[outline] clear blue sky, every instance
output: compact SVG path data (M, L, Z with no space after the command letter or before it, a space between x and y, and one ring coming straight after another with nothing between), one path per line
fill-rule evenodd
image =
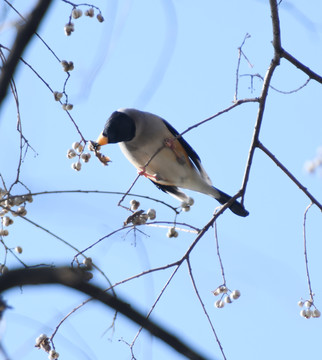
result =
M238 49L247 32L251 35L242 49L253 67L242 58L240 74L264 74L273 56L269 1L149 0L142 1L104 0L94 2L102 11L105 22L83 17L74 21L75 33L66 38L63 29L72 8L66 3L55 1L38 31L59 58L74 62L75 68L67 85L69 100L75 106L71 113L86 139L96 139L110 113L121 107L134 107L160 115L181 131L231 105L234 98ZM244 203L250 214L248 218L240 218L228 211L217 221L220 247L228 288L241 290L241 299L221 309L214 308L215 297L210 292L222 283L213 229L206 234L193 251L191 262L198 289L228 359L294 359L315 358L321 351L321 319L302 319L297 301L308 296L303 249L303 214L310 201L259 149L255 154ZM105 168L94 158L78 172L71 169L72 160L66 159L66 152L79 137L71 121L41 81L22 63L15 76L20 105L23 133L35 151L29 150L23 162L20 179L31 191L87 189L125 192L136 177L136 171L121 153L117 144L102 149L113 161ZM314 158L318 147L322 145L321 86L312 80L303 90L287 96L270 89L260 139L308 189L322 202L322 180L319 174L310 175L303 170L305 162ZM28 218L66 240L81 250L120 227L129 213L116 205L121 197L109 195L66 194L35 196L33 203L27 205ZM13 289L4 296L13 309L7 311L0 327L1 340L12 359L47 359L47 354L33 347L35 338L42 332L50 335L62 317L85 299L81 294L58 287ZM257 112L257 104L246 104L186 134L185 138L197 151L215 186L233 196L241 186ZM168 264L182 257L195 238L194 234L180 232L179 238L166 238L166 229L142 227L143 233L123 231L103 241L87 253L114 283L148 269ZM130 350L120 339L131 343L138 328L119 315L114 333L108 330L114 314L99 304L91 303L70 317L59 330L55 344L63 359L130 359ZM172 330L195 348L214 359L222 356L192 286L187 267L183 264L154 310L152 318ZM316 72L322 74L322 45L321 2L284 1L280 7L282 41L284 48ZM71 263L76 251L22 219L16 219L5 242L9 247L22 246L24 251L19 257L29 265L42 263L59 265ZM0 111L0 171L8 186L14 181L19 157L19 135L16 129L15 104L10 94ZM321 254L322 221L320 211L313 206L307 216L307 233L309 265L316 306L322 311ZM171 269L129 282L117 288L118 294L143 311L148 311L171 274ZM35 38L23 56L54 90L61 91L66 76L60 65L39 39ZM217 204L213 199L197 193L189 193L196 201L190 212L181 214L177 220L201 228L209 221ZM139 360L164 359L178 360L183 358L143 333L133 349ZM284 91L296 89L306 81L306 76L283 59L272 80L272 86ZM177 202L157 189L145 179L139 179L132 192L157 198L176 206ZM260 95L262 82L255 78L252 90L250 77L242 76L239 83L239 99ZM146 200L141 200L142 209L156 208L158 221L171 221L174 215L165 206ZM8 26L0 31L0 42L10 47L14 32ZM28 13L30 2L14 2L23 15ZM93 282L107 288L107 282L95 271ZM11 11L1 19L7 23L18 17ZM9 268L17 267L17 262L10 254L6 262ZM13 193L18 194L25 190L17 185ZM0 261L5 261L2 247Z

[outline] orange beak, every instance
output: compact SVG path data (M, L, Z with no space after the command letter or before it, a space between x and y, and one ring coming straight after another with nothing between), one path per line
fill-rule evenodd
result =
M104 145L108 144L108 138L101 133L97 139L96 141L99 145L103 146L101 145Z

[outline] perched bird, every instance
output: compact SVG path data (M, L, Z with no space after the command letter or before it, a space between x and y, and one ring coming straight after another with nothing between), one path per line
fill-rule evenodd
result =
M129 161L137 168L140 175L143 175L152 181L158 188L180 200L188 204L193 200L177 188L184 188L206 194L216 199L221 204L225 204L231 197L213 186L211 180L202 166L200 159L196 152L192 148L167 121L156 115L134 109L126 108L113 112L107 121L103 131L97 139L98 145L104 145L110 143L118 143L122 151ZM244 217L249 214L242 204L235 200L230 207L230 210L236 214Z

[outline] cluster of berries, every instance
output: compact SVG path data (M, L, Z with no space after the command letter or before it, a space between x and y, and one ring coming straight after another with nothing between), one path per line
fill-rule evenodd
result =
M214 306L217 308L222 308L226 305L224 304L229 304L238 299L241 295L240 291L238 290L234 290L232 291L228 289L225 285L222 285L220 286L212 292L215 296L217 296L221 295L221 297L220 299L215 301Z
M90 140L89 142L88 140L88 147L89 151L92 151L102 164L106 166L111 161L109 157L105 155L100 152L101 146L94 141Z
M67 153L67 157L68 159L72 159L76 157L78 157L78 161L77 162L73 162L71 166L73 170L79 171L81 170L82 164L80 160L81 160L85 163L86 163L90 160L91 156L90 153L84 153L84 146L79 142L74 142L71 149L68 149Z
M75 29L74 23L70 21L65 25L64 30L66 36L70 36ZM83 14L83 12L81 9L74 7L71 14L71 18L76 19L80 18ZM95 11L93 7L91 7L85 11L84 14L84 15L89 17L92 18L95 16ZM99 12L96 16L97 20L101 23L104 21L104 17L102 15L100 11Z
M51 348L50 342L48 336L44 334L41 334L40 336L36 338L36 342L35 347L42 349L48 353L49 354L48 359L50 360L54 360L59 358L59 353L52 349Z
M133 212L134 210L134 213L129 216L124 223L124 225L127 225L131 223L135 226L136 225L144 225L147 221L148 219L153 220L156 218L156 213L155 209L147 209L146 213L142 210L137 211L140 205L140 202L136 200L132 199L130 202L130 207Z
M186 212L190 211L190 207L194 204L194 199L190 197L189 197L187 201L183 201L181 204L181 207L182 211Z
M88 281L92 279L93 277L93 273L91 272L93 269L93 265L92 258L90 257L85 257L82 263L83 264L82 269L85 270L86 280Z
M24 217L27 213L25 206L26 202L31 203L33 200L32 195L28 194L19 196L9 196L6 190L0 188L0 217L1 221L0 236L8 236L10 231L6 228L13 224L14 220L7 214L9 214L14 217L20 216ZM22 253L22 249L19 245L15 249L18 254Z
M178 237L179 234L175 227L170 227L166 235L169 238L175 237L174 238Z
M313 301L309 300L304 301L302 300L301 299L298 303L298 305L302 308L304 308L300 311L300 315L305 318L309 319L310 318L318 318L321 316L321 312L314 306ZM312 307L313 305L314 309L312 311Z
M61 63L64 72L68 72L74 70L74 63L71 61L62 60ZM53 94L55 101L61 101L62 97L63 97L63 93L58 91L54 91ZM63 110L67 110L69 111L73 109L73 105L71 103L67 103L67 100L62 106Z

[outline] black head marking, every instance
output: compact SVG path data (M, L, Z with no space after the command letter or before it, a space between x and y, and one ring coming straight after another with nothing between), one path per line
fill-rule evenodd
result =
M130 116L122 112L114 111L109 118L106 123L103 131L103 135L107 137L109 143L115 143L132 140L134 138L136 129L134 121Z

